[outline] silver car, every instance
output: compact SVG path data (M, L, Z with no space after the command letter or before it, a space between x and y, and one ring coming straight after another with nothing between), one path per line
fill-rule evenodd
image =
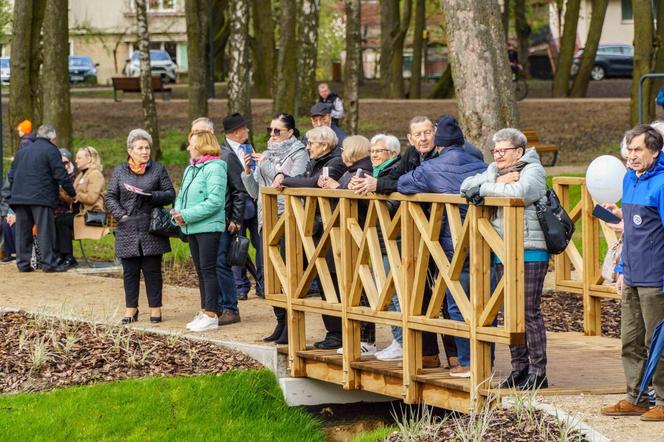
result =
M152 75L161 77L164 83L176 83L176 70L177 66L166 51L158 50L150 50L151 68ZM126 69L126 75L130 77L138 77L140 74L140 68L139 51L134 51Z

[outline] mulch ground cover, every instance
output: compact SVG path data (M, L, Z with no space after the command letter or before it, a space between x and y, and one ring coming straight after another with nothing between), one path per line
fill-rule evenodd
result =
M260 369L260 364L244 354L209 343L189 340L178 336L167 336L139 331L119 326L63 320L20 312L0 313L0 334L2 341L0 348L0 393L50 390L59 387L150 376L173 376L222 373L235 369Z
M583 311L582 296L570 293L550 291L543 293L541 304L547 331L552 332L583 332ZM620 301L613 299L601 299L602 321L602 336L616 338L620 338L621 314L621 306Z

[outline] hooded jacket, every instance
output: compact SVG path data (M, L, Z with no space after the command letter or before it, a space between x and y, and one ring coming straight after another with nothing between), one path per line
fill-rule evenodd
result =
M227 176L227 163L222 160L209 160L203 163L189 165L185 170L181 187L176 199L174 207L179 210L186 224L180 228L184 234L191 235L201 233L223 232L226 228L225 206L226 196L228 192L226 174Z
M661 287L664 291L664 155L661 154L652 166L638 178L634 170L629 170L624 177L623 184L622 208L624 223L624 239L620 265L618 271L624 274L624 280L627 285L638 287Z

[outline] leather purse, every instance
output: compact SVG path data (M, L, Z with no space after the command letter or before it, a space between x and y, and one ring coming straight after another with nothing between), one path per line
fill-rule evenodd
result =
M232 266L244 267L247 261L250 241L249 238L237 234L233 237L227 256L227 265Z
M86 226L97 227L105 227L107 224L107 213L103 211L87 211L84 215L84 223Z
M536 213L545 238L546 245L549 253L554 254L559 254L563 252L571 240L576 226L562 206L555 192L551 189L547 189L545 203L535 203Z
M157 236L168 237L181 237L181 231L180 227L174 224L171 219L170 209L160 207L156 207L151 210L149 229L149 233Z

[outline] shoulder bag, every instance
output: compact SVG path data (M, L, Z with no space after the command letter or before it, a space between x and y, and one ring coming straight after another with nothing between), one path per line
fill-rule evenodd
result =
M180 227L171 221L170 209L161 207L154 207L151 212L149 228L149 233L157 236L168 237L181 237L181 231Z
M551 189L547 189L546 194L546 202L539 202L535 203L536 213L545 238L548 252L552 254L559 254L563 252L571 240L575 229L574 223L561 205L556 193Z

